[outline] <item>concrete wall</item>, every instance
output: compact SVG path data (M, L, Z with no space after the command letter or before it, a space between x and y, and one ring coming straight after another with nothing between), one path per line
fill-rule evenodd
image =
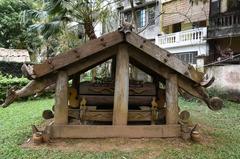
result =
M147 39L154 40L156 35L158 35L160 32L160 20L159 16L157 19L157 17L160 13L160 7L158 3L156 6L155 4L155 24L147 27L144 31L140 33L140 36L142 36L146 38Z
M162 9L165 14L163 14L163 26L166 26L178 23L183 22L189 23L189 19L193 22L202 21L208 19L209 13L209 1L206 3L205 4L199 1L198 4L193 4L192 6L190 2L189 4L189 0L172 0L162 4Z
M146 19L146 26L149 22L148 21L148 7L155 7L155 24L142 27L143 28L138 28L138 32L140 32L140 34L139 35L147 39L154 41L156 36L160 33L160 20L159 16L160 12L160 2L159 4L158 0L145 0L145 2L137 6L135 2L139 0L134 0L134 6L138 9L144 8L146 12L146 16L145 21ZM123 4L122 4L124 8L125 9L121 10L121 11L123 15L131 12L131 7L129 1L130 0L125 0Z
M226 65L224 66L211 66L207 68L207 73L211 74L212 73L215 78L215 80L214 82L209 89L214 89L218 91L218 93L222 94L226 98L230 100L236 101L240 102L240 65Z

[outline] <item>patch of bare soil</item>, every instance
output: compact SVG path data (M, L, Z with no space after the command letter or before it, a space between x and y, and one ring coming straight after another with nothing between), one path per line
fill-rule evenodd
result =
M48 143L37 145L34 144L30 137L22 146L23 148L32 149L40 149L44 148L65 151L70 151L93 152L106 152L116 150L127 152L131 152L140 150L148 150L147 155L156 156L158 155L167 148L182 149L186 148L191 147L192 144L197 144L206 145L211 144L214 140L210 135L209 137L209 132L214 131L209 127L200 125L200 132L202 136L202 141L199 143L194 143L190 141L185 141L180 138L142 138L138 139L118 138L96 139L56 139L52 140ZM46 126L46 123L41 124Z

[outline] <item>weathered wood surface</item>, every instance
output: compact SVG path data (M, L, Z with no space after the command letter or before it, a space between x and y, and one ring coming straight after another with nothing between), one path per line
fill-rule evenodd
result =
M104 96L98 95L80 95L80 101L83 98L85 98L88 106L101 106L103 105L108 106L112 106L114 103L114 96L102 95ZM129 96L128 103L128 105L135 106L150 106L154 96Z
M54 113L55 111L54 118L54 124L56 125L60 125L67 124L68 122L68 77L66 72L62 71L58 73L57 83L56 85L55 98L55 102Z
M30 81L27 85L22 88L18 90L14 89L16 88L11 88L11 89L7 91L7 96L4 102L4 103L0 106L4 108L7 107L17 99L22 97L26 97L32 95L40 93L49 86L55 83L56 81L56 77L52 77L48 78L39 80L34 80Z
M98 84L83 82L85 83L80 83L80 94L83 95L113 95L114 93L114 85L112 84L106 83L105 85L104 81L102 84ZM155 88L154 84L152 83L143 83L145 84L133 85L129 84L129 96L142 96L140 95L149 96L154 96L157 94ZM159 91L161 91L160 89Z
M34 65L33 67L33 71L35 75L33 78L38 78L48 74L54 71L74 63L103 50L107 48L117 44L123 41L123 37L122 34L117 31L110 33L103 36L97 39L89 41L83 45L69 51L47 60L41 64Z
M34 74L33 78L38 78L69 65L81 60L103 50L107 48L118 44L124 41L123 35L117 31L115 31L99 38L95 40L92 40L81 46L75 49L68 51L67 53L61 54L53 58L48 60L41 64L35 65L33 66L33 70ZM155 45L151 42L147 40L132 32L132 33L126 35L126 42L136 47L136 49L139 49L165 65L176 71L182 75L198 83L202 82L203 74L197 71L191 66L183 62L176 57L165 50L162 49Z
M113 125L127 125L128 113L128 107L129 87L129 58L127 46L124 44L122 44L118 46L118 52L116 58L116 73L115 82L114 99L113 118Z
M179 117L178 116L179 111L178 104L178 87L177 80L178 82L177 75L175 74L170 74L169 77L166 82L166 124L177 124L178 122Z
M130 56L130 60L134 61L135 65L140 65L137 67L141 67L141 69L142 69L149 72L149 74L157 75L164 78L164 79L168 79L169 78L169 74L171 74L175 72L173 70L154 59L153 59L149 56L145 54L141 53L141 51L134 49L136 48L130 47L128 48ZM195 87L196 83L188 78L187 78L184 76L179 75L178 78L178 86L190 94L198 98L203 99L203 95L202 97L197 91Z
M126 35L126 41L132 45L136 47L136 49L139 49L143 51L144 53L149 55L160 62L177 72L186 77L196 82L196 83L200 83L201 82L203 78L203 74L197 71L190 65L185 63L167 51L162 49L156 45L140 36L132 32Z
M132 126L101 125L101 126L79 125L54 125L50 126L50 136L53 138L106 138L117 137L138 138L142 138L146 137L147 138L168 137L180 137L181 134L180 129L180 125L152 125L136 126L130 125Z
M89 121L112 121L113 113L113 111L111 110L86 110L84 118L84 120ZM129 110L128 113L128 121L151 121L152 119L152 114L151 110ZM77 109L69 109L69 116L77 119L79 115L79 110ZM161 118L165 117L165 109L161 109L163 110L159 110L159 114L158 117Z
M43 92L47 87L55 83L56 83L57 78L57 74L56 73L45 76L44 78L40 78L30 81L27 85L22 88L18 90L12 89L14 90L9 91L8 95L5 100L5 102L0 106L5 107L9 106L12 102L18 98L34 95L34 94ZM88 70L109 59L116 54L116 48L112 47L100 52L93 57L94 56L89 57L82 61L73 64L68 67L64 68L64 70L67 74L69 76L73 75L77 73L82 73Z

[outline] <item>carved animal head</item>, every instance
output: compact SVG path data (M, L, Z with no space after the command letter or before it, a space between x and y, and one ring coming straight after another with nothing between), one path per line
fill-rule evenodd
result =
M206 74L204 75L202 80L200 84L201 86L206 88L212 85L212 84L215 80L215 78L212 74L211 72L210 74Z
M4 108L9 106L17 97L16 90L15 92L16 88L15 86L13 87L11 87L7 92L5 102L0 106Z
M135 28L131 23L124 21L118 30L121 32L123 32L125 34L132 32L133 29Z

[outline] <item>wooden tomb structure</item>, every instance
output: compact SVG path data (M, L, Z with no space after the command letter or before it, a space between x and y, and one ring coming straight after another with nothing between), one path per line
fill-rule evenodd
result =
M24 65L22 69L25 75L31 80L28 85L19 90L9 89L7 97L2 107L6 107L10 104L17 98L25 96L29 96L43 91L50 86L55 86L54 122L46 128L51 138L94 138L117 137L128 137L132 138L149 137L176 137L180 136L181 128L179 122L178 91L184 91L204 101L210 109L215 110L222 108L216 99L210 99L203 88L210 85L214 79L195 70L192 66L185 63L177 58L172 54L160 48L151 42L139 36L127 28L122 27L117 31L105 35L97 39L89 41L81 46L47 60L41 64L29 65ZM112 69L112 80L109 84L103 83L94 83L80 82L80 74L110 59L113 59L114 63ZM153 77L153 83L136 83L129 81L129 63L139 68ZM162 89L159 88L159 82L163 83L166 88ZM72 84L69 84L69 80L72 80ZM71 121L79 121L77 123Z

